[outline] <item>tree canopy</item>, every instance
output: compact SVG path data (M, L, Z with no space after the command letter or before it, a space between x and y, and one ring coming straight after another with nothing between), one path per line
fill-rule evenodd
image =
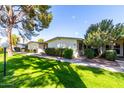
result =
M85 36L83 37L85 38L84 41L85 44L91 46L99 48L104 46L105 45L113 45L117 39L118 41L119 37L120 39L123 34L124 36L124 25L121 23L115 24L114 26L113 21L114 20L107 19L105 19L100 22L95 24L91 24L88 29Z
M18 45L17 44L20 40L20 39L17 35L13 34L12 35L12 45L14 46Z
M9 43L9 53L10 51L12 55L12 41L11 37L13 29L17 29L15 30L18 31L19 35L21 35L22 38L26 38L31 39L32 36L36 36L40 33L39 32L49 27L50 22L51 24L52 18L52 13L48 10L52 7L51 6L45 5L0 5L0 28L4 29L6 31Z
M44 42L44 39L40 38L36 41L40 42Z

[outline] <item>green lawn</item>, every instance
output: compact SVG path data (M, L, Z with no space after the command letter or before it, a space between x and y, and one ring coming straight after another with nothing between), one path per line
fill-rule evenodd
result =
M107 71L102 69L87 67L75 65L74 64L57 62L58 61L46 59L29 56L27 56L16 54L16 55L12 57L7 59L8 60L7 65L7 76L5 79L3 76L3 66L2 55L0 55L0 87L36 87L40 88L47 87L51 87L55 88L56 87L77 88L87 88L85 87L94 88L92 87L97 88L101 87L103 88L110 87L108 88L115 87L124 87L124 73L115 73Z

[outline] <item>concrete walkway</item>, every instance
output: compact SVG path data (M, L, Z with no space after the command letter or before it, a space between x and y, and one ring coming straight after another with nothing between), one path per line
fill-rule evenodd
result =
M79 65L87 66L92 67L100 68L114 72L123 72L124 74L124 61L116 60L118 62L119 66L107 66L103 64L94 63L86 61L82 61L81 58L75 59L68 59L57 57L48 56L44 56L34 53L26 53L26 55L33 56L37 56L38 57L52 59L57 60L61 62L68 62L73 63Z

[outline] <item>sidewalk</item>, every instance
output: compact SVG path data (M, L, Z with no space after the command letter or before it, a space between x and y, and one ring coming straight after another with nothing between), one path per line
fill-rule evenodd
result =
M100 68L114 72L124 72L124 61L119 62L121 61L119 60L117 60L117 63L120 65L116 66L110 66L102 64L101 64L90 62L83 60L81 59L83 58L73 59L67 59L58 57L46 56L42 56L38 54L32 53L27 53L26 55L32 56L36 56L41 58L45 58L57 60L61 62L68 62L73 63L79 65L93 67Z

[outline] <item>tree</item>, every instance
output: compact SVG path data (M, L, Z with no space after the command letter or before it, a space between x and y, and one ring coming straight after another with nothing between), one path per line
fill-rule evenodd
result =
M17 44L20 40L18 36L14 34L12 34L12 45L14 46L18 45Z
M44 42L44 39L41 38L36 41L40 42Z
M114 28L113 21L114 20L109 20L105 19L100 22L96 24L91 24L91 25L88 29L86 34L85 37L84 43L87 45L92 45L90 46L97 47L99 49L100 53L101 54L102 54L104 45L111 43L109 42L112 41L112 38L110 37L112 32L113 32L113 26Z
M18 31L19 35L20 35L24 38L32 39L30 38L33 36L37 36L39 32L45 29L46 28L48 28L50 23L52 19L52 13L49 11L48 11L50 8L50 6L44 5L1 5L0 8L0 25L2 29L6 29L4 30L6 31L9 44L8 53L10 56L13 55L12 48L12 33L13 29L16 29Z
M115 25L113 29L113 31L112 31L108 34L109 36L109 41L110 41L112 42L108 42L112 45L119 39L124 35L124 24L120 23L119 23Z

